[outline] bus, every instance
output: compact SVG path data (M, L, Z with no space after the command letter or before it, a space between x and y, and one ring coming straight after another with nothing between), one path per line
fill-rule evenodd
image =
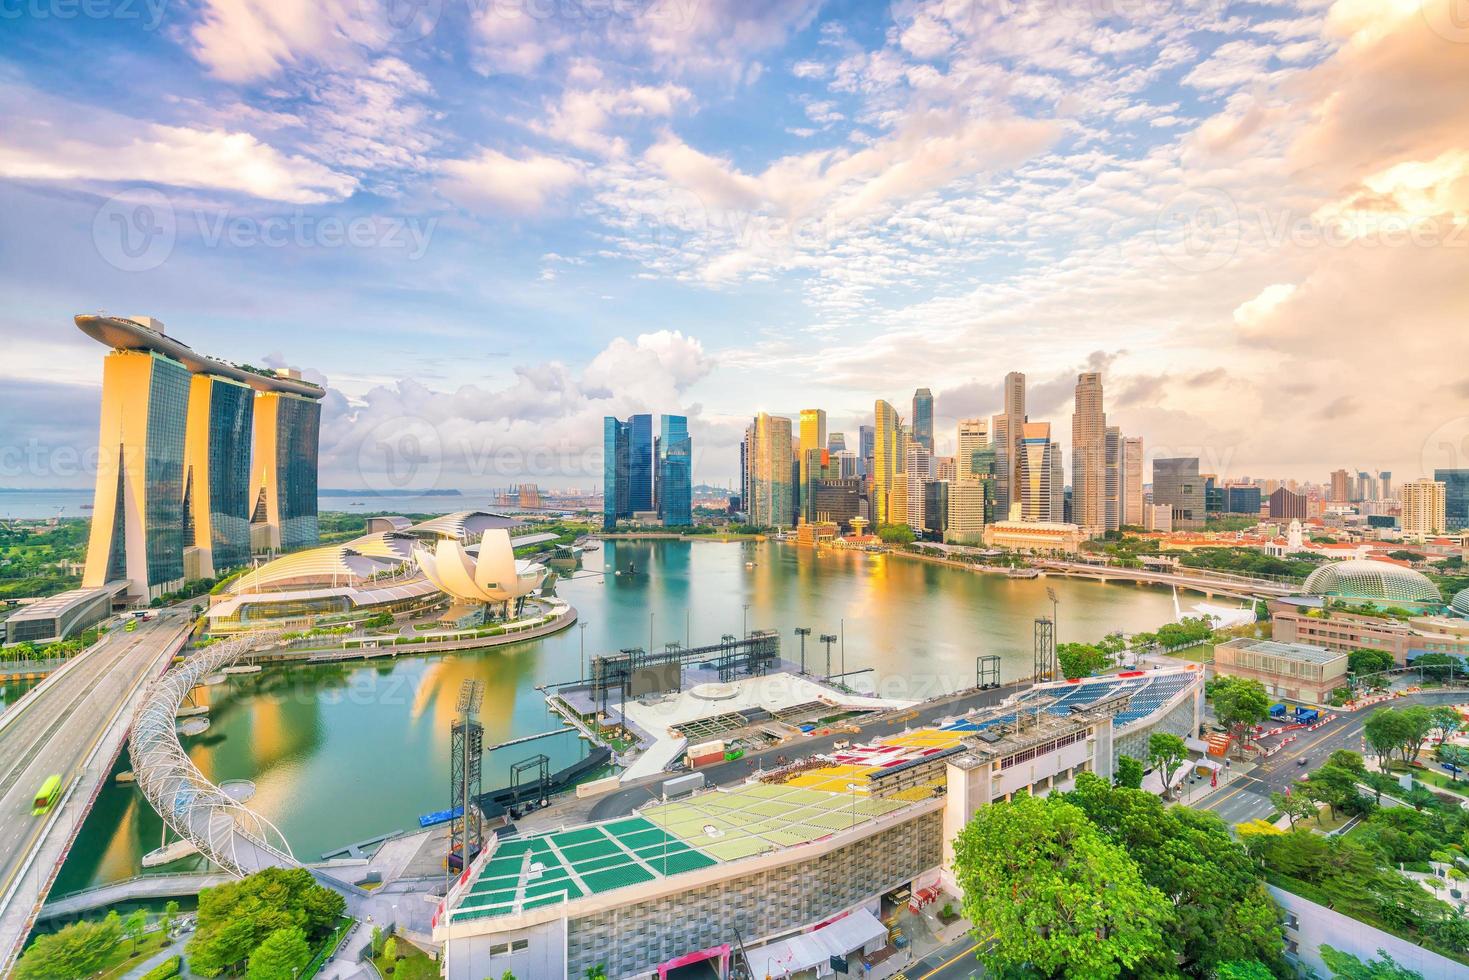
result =
M36 794L33 803L32 816L40 816L49 812L59 796L61 788L61 778L59 774L52 774L43 784Z

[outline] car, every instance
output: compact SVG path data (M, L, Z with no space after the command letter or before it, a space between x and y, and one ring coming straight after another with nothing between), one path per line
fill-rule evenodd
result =
M1302 756L1303 757L1298 758L1296 764L1301 767L1307 766L1310 760L1306 757Z

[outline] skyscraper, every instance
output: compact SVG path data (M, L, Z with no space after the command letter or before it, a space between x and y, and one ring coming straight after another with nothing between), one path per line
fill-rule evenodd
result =
M1332 472L1330 479L1330 494L1329 498L1332 502L1343 503L1349 502L1351 497L1350 476L1344 468Z
M1128 437L1123 440L1123 494L1124 498L1123 523L1138 527L1142 526L1144 518L1144 492L1143 485L1144 445L1142 437Z
M858 459L861 476L867 477L871 475L875 440L875 426L861 425L859 429Z
M932 458L927 448L916 440L906 446L904 471L907 478L907 524L921 537L926 527L925 510L925 487L932 477Z
M901 421L891 404L883 400L876 400L874 407L874 419L872 465L872 504L874 524L880 526L893 522L889 515L890 495L894 475L903 470L900 442L900 431Z
M792 476L795 463L792 457L793 443L790 419L761 413L756 416L747 430L747 479L749 497L745 505L750 523L762 527L788 526L792 521L794 494Z
M1304 520L1308 518L1309 509L1307 497L1281 486L1276 488L1270 495L1268 502L1268 515L1271 520Z
M976 418L960 420L958 424L957 437L956 478L962 480L976 475L974 455L978 450L989 448L989 420Z
M1392 471L1382 471L1377 475L1379 476L1381 499L1388 500L1393 497L1392 482Z
M634 513L654 511L654 456L652 414L635 414L628 419L629 430L628 495L629 509Z
M1402 508L1402 531L1405 537L1421 539L1442 534L1446 531L1446 483L1437 480L1419 479L1406 482L1401 486Z
M800 512L802 519L809 520L808 505L804 491L808 482L808 455L813 451L827 449L827 415L823 409L802 409L800 415L799 450L797 456L800 465L799 484L802 491L799 495L800 503Z
M255 392L242 382L216 375L194 374L191 379L185 442L183 519L185 548L194 548L192 578L213 578L226 569L248 563L251 551L249 480Z
M912 401L912 437L914 441L924 446L931 456L935 451L933 421L933 397L930 389L925 387L915 390Z
M1182 458L1161 458L1153 460L1153 502L1155 506L1166 505L1172 508L1174 529L1200 528L1204 525L1206 513L1204 482L1199 470L1198 457Z
M1434 480L1445 484L1445 521L1448 529L1455 530L1469 528L1469 469L1435 469ZM1386 472L1382 476L1385 490L1390 481L1391 474Z
M686 526L692 524L691 508L692 494L691 467L692 447L685 416L663 415L660 420L660 433L658 439L656 482L657 511L663 526Z
M630 517L632 512L630 504L630 424L611 416L604 416L603 494L604 498L603 513L604 528L609 530L614 527L619 519Z
M112 349L104 360L97 478L83 585L90 588L125 580L129 596L145 601L178 589L186 580L216 575L247 560L258 529L258 547L295 548L318 541L316 483L320 387L302 380L296 372L251 370L208 357L168 335L158 319L82 315L74 318L80 330Z
M1126 493L1125 480L1125 469L1123 465L1124 443L1120 428L1116 426L1108 426L1105 435L1105 470L1104 509L1105 531L1118 531L1121 525Z
M1022 428L1026 420L1025 401L1025 375L1018 372L1010 372L1005 376L1003 392L1004 406L1002 413L993 417L992 440L996 450L996 506L1003 519L1009 519L1013 503L1020 503L1021 494L1020 487Z
M1106 450L1107 425L1103 405L1103 391L1100 374L1096 372L1079 373L1075 389L1075 405L1072 422L1072 477L1074 520L1086 535L1097 535L1106 529L1106 483L1107 479Z
M1053 482L1056 468L1060 465L1056 445L1050 439L1050 423L1027 423L1022 424L1018 458L1020 465L1016 487L1018 491L1016 499L1021 508L1021 520L1029 522L1062 520L1061 508L1057 508Z
M845 452L847 448L844 433L840 432L833 432L828 434L826 448L833 453Z

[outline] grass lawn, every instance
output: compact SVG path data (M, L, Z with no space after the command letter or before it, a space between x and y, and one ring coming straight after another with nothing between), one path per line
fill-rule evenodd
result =
M400 939L397 944L397 962L390 965L383 956L374 957L373 962L381 976L395 980L437 980L439 973L438 965L417 947Z
M161 930L146 934L137 944L136 953L133 952L133 943L125 938L117 945L109 956L103 971L99 975L102 980L114 980L123 976L143 960L157 952L165 945L165 936Z
M1451 774L1437 769L1420 769L1416 768L1406 769L1399 763L1393 766L1394 773L1411 772L1414 779L1425 784L1446 789L1457 793L1469 795L1469 779L1461 778L1456 784Z
M1196 645L1169 652L1168 656L1193 662L1202 663L1210 663L1214 658L1214 644L1210 642L1204 642Z
M1339 812L1337 817L1333 818L1329 809L1323 807L1319 812L1320 823L1313 817L1297 821L1297 826L1314 830L1321 833L1328 833L1343 826L1352 819L1349 815Z

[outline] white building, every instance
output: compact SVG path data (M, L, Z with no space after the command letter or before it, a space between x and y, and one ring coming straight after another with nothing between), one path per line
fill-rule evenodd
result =
M1401 526L1404 536L1409 539L1421 539L1442 534L1446 531L1446 483L1434 480L1420 479L1404 483L1401 488L1402 506Z

